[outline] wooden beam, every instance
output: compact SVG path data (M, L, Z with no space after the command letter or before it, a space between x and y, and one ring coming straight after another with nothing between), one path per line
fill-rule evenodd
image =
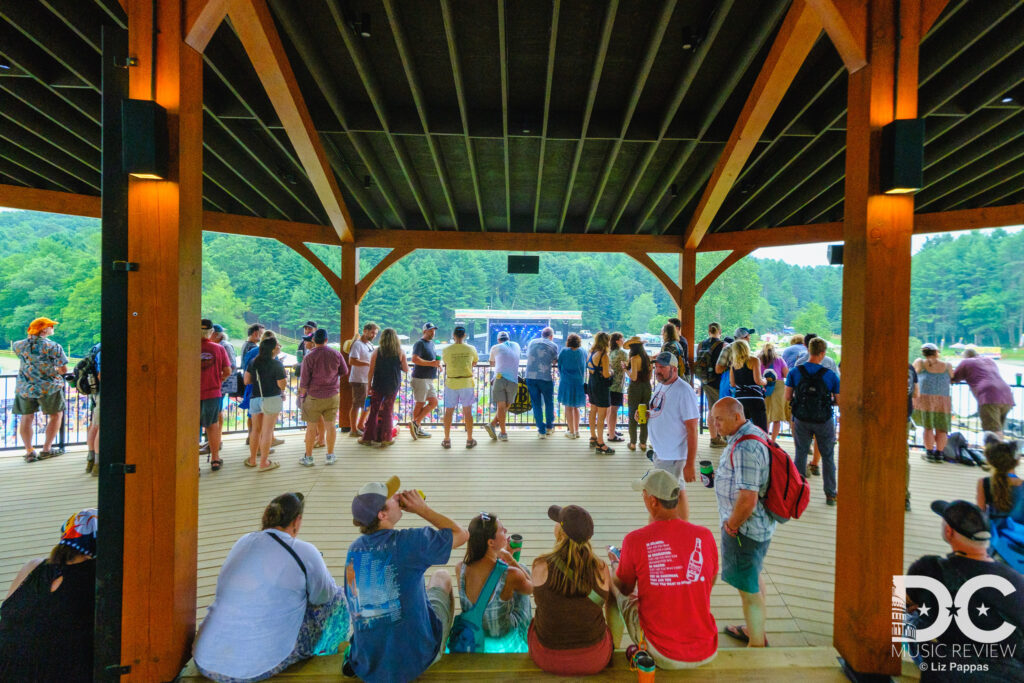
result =
M353 238L353 224L303 98L265 0L230 0L229 18L304 168L317 195L322 202L331 224L342 242L350 242Z
M696 325L696 304L699 298L696 294L696 249L684 249L680 254L679 268L680 296L676 301L678 314L680 321L680 333L688 342L688 363L693 361L697 348L697 341L695 337Z
M312 265L325 279L341 300L343 296L342 281L340 277L336 274L303 242L287 238L283 239L279 238L281 242L295 251Z
M548 131L553 75L556 57L557 39L561 0L553 0L552 15L549 39L543 115L541 126L541 134L536 188L535 193L533 219L533 231L537 232L544 173L546 144Z
M607 56L619 0L608 0L602 27L601 38L598 45L592 69L587 98L584 109L580 138L575 145L575 152L563 198L560 216L557 226L557 232L562 233L568 209L571 199L594 106L603 70L604 63Z
M867 63L867 57L864 51L864 35L855 34L854 29L863 30L863 22L849 22L851 12L862 11L863 0L806 0L807 4L814 10L820 22L840 56L848 72L852 73L864 67ZM855 4L861 6L856 8L850 6Z
M772 47L694 214L684 232L683 242L686 247L696 248L708 231L717 212L797 73L821 32L821 21L804 0L796 0L787 14Z
M379 277L389 268L396 263L402 258L412 252L413 248L399 247L395 247L377 264L364 276L359 280L356 286L356 303L359 304L365 296L368 290Z
M701 280L695 287L695 301L699 301L704 295L712 284L729 268L750 253L752 249L736 249L732 251Z
M624 253L633 251L647 253L675 253L679 251L678 236L580 234L480 232L375 230L357 232L355 244L360 247L409 247L415 249L443 249L448 250L562 252ZM452 239L445 239L444 235L449 235Z
M101 212L101 200L99 196L76 194L71 193L0 184L0 206L8 208L96 218L100 218Z
M227 15L229 0L190 0L186 4L186 33L185 42L199 53L203 53L215 33Z
M340 298L340 336L341 340L353 339L358 328L358 302L356 298L356 281L358 277L358 250L354 243L341 244L341 271L340 275L342 296ZM357 426L350 423L350 409L352 405L352 396L347 377L343 377L341 381L338 419L341 427L355 428Z
M922 0L921 7L920 32L923 37L928 33L947 5L949 0Z
M208 231L274 239L335 246L339 244L338 236L331 228L317 224L301 223L213 212L208 211L203 214L203 229Z
M673 278L660 267L646 252L638 251L628 251L627 254L651 272L661 283L665 288L672 300L679 305L682 290L679 285L674 282Z

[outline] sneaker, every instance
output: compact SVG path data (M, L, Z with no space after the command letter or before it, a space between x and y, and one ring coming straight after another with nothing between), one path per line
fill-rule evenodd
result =
M506 442L508 441L508 437L507 433L499 433L498 436L498 440L501 441Z
M408 428L410 432L412 439L415 440L419 438L418 429L418 425L414 422L410 421L408 424Z
M286 442L282 439L280 439L275 437L272 442L272 446L278 446L283 444Z
M811 464L809 468L810 473L815 476L821 476L820 466Z
M573 439L577 438L574 434L573 432L566 432L564 436L569 439Z
M826 496L826 505L831 506L836 506L837 504L837 497L835 496Z
M493 440L497 440L497 434L495 431L493 422L486 422L483 426L489 437Z
M538 438L541 439L546 439L547 437L546 433L542 432L538 432Z
M337 459L336 455L332 453L328 453L326 456L326 465L333 465L336 463Z
M418 438L430 438L432 437L431 433L430 433L421 428L418 424L417 429L417 434Z
M87 474L92 472L94 465L95 456L94 452L89 452L87 455L87 459L85 471Z
M299 464L303 466L310 467L314 467L314 459L310 456L305 456L300 459Z

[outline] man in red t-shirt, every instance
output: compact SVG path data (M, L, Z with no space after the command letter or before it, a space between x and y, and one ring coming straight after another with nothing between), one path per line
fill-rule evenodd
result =
M616 602L631 638L637 644L644 643L659 668L666 669L693 668L710 662L717 654L718 632L715 620L710 611L710 594L719 569L719 553L711 530L682 520L678 509L679 481L671 472L653 468L642 478L633 482L633 489L642 491L644 503L650 515L651 523L628 534L621 545L621 561L611 555ZM621 630L619 625L619 633L612 632L616 643L620 642Z
M206 430L206 437L210 447L211 471L218 471L221 466L219 451L221 440L221 427L219 420L222 403L221 386L231 372L231 363L226 351L221 345L210 341L213 326L210 320L202 318L201 325L202 336L200 357L201 369L200 406L200 427Z

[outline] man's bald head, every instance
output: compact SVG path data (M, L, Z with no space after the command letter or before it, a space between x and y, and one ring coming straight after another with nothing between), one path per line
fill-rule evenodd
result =
M710 417L719 433L725 436L731 436L745 423L746 419L742 404L736 399L732 397L725 397L716 402L711 410Z

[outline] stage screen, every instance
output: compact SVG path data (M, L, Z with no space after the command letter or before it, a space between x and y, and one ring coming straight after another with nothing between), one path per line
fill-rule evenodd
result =
M529 341L540 336L541 330L548 326L548 321L501 319L492 319L489 324L488 343L488 349L497 343L497 336L501 331L509 332L510 340L519 343L524 353Z

